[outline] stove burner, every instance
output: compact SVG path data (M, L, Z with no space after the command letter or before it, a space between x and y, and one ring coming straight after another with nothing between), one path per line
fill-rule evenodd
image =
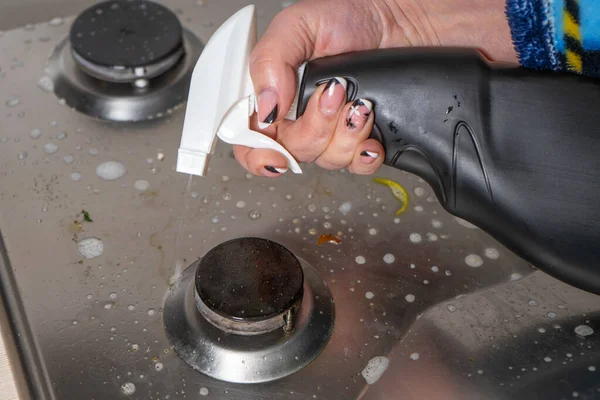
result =
M71 27L69 38L74 59L84 71L99 79L115 82L130 82L141 78L150 79L163 73L174 66L184 53L182 27L175 14L163 6L146 0L113 1L102 2L87 9L76 18Z
M52 80L55 95L69 106L80 112L99 119L122 122L135 122L155 119L168 115L186 100L193 69L204 46L192 32L182 27L175 14L163 6L150 1L140 0L111 0L99 2L78 16L71 27L70 36L56 46L49 60L46 72Z
M281 245L265 239L253 238L239 238L218 245L184 271L179 279L170 289L164 304L164 323L167 336L178 356L194 369L213 378L233 383L249 383L266 382L285 377L305 367L320 354L331 337L334 321L334 307L330 292L313 268Z
M257 238L244 238L229 241L219 245L208 252L198 265L195 279L196 299L199 311L214 325L227 332L241 334L261 334L281 327L286 323L285 314L295 314L302 299L303 289L303 274L301 265L294 255L284 247L269 240Z

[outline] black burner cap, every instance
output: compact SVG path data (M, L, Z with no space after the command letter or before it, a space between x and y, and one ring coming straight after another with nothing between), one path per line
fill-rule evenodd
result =
M237 320L259 320L271 318L284 312L302 298L303 290L303 270L297 258L286 248L272 241L259 238L240 238L223 243L210 250L200 262L196 272L196 290L200 298L211 310L224 317Z
M114 0L99 3L87 9L76 18L71 28L70 35L71 45L74 51L89 62L100 66L133 68L155 63L177 52L183 45L181 24L175 14L165 7L154 2L142 0Z

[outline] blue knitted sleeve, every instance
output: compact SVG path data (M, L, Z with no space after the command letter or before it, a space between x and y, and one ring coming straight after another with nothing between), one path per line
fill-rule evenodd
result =
M589 76L600 77L600 0L507 0L506 12L514 45L518 55L520 64L529 68L572 72Z

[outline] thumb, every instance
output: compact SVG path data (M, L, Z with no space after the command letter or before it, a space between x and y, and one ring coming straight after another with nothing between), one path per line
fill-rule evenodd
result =
M298 3L283 10L275 17L253 51L250 63L250 72L257 98L257 111L260 130L264 129L277 120L285 116L291 107L296 90L296 71L300 64L313 56L315 45L316 32L318 31L318 15L313 18L314 24L308 23L311 17L307 16L302 3Z

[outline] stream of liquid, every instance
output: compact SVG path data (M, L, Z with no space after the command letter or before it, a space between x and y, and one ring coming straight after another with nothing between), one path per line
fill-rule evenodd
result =
M175 283L180 277L183 271L187 266L187 264L183 258L178 257L178 255L183 253L184 236L187 230L186 223L190 216L190 210L192 198L191 194L194 182L193 179L193 175L190 174L185 192L183 195L183 207L181 207L181 211L177 219L177 226L175 234L174 255L175 271L170 280L171 284Z

